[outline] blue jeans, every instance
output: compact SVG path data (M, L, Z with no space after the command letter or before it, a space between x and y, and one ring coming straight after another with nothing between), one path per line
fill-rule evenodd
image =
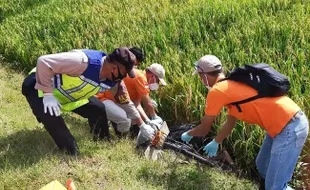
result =
M303 112L299 111L290 121L283 129L279 134L272 138L267 134L256 159L256 165L259 173L261 177L265 178L265 190L281 190L292 189L286 185L291 179L300 154L304 144L308 135L308 131L309 125L307 118Z

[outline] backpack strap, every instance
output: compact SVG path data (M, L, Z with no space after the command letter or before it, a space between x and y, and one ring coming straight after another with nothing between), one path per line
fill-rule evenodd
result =
M223 78L217 81L218 82L216 83L221 82L229 79L226 77L224 78Z
M253 101L262 97L264 97L259 94L254 96L253 96L249 98L244 99L244 100L237 101L229 104L230 105L236 106L238 110L238 112L242 112L240 105L241 104L247 103Z
M229 105L232 105L237 107L238 112L242 112L242 110L240 106L240 104L242 104L250 102L260 98L265 97L261 94L257 94L257 95L247 98L243 100L238 101L230 103ZM226 77L226 78L221 79L217 82L221 82L226 80L230 80L230 79Z

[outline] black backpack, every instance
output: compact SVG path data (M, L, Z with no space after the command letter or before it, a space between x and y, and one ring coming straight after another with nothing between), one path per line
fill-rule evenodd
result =
M288 93L290 87L290 83L287 78L287 77L277 71L269 65L265 63L259 63L257 64L247 65L240 67L235 68L232 72L229 73L227 77L219 81L227 80L231 80L243 83L257 90L258 94L252 97L239 101L231 103L229 104L236 106L239 112L243 112L242 111L239 105L264 97L275 97L282 96Z

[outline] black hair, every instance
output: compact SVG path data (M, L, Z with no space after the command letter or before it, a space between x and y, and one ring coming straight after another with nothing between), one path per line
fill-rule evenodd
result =
M145 56L144 52L141 48L135 47L133 47L129 49L136 57L136 58L139 62L143 62L145 60Z

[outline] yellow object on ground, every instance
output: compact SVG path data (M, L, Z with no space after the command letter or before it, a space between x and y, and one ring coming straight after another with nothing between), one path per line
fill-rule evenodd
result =
M56 180L55 180L51 182L46 185L39 190L67 190L61 183Z

